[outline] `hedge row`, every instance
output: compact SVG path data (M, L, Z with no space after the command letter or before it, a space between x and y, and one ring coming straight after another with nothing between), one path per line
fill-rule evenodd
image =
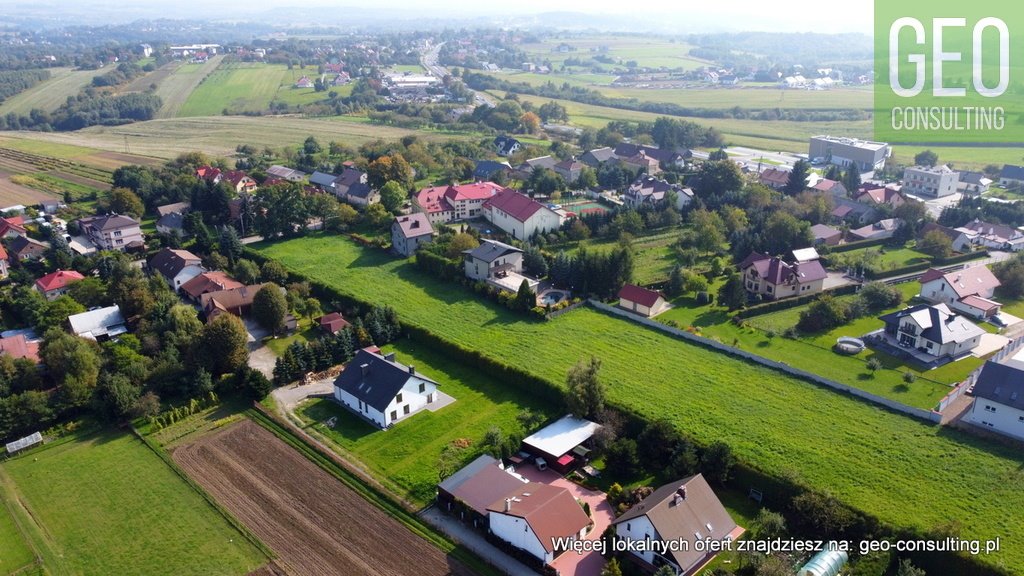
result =
M805 305L817 299L823 294L827 294L835 296L847 295L856 293L858 286L857 284L849 284L820 293L818 293L772 301L744 308L736 314L737 318L745 319L769 313L793 308Z
M930 268L939 268L990 256L986 250L981 252L972 252L958 255L943 259L936 259L929 263L922 263L893 269L874 272L869 270L865 272L865 277L872 280L889 278L926 271Z
M834 246L828 248L828 253L841 253L869 247L879 246L893 243L892 238L882 238L880 239L873 239L851 242Z

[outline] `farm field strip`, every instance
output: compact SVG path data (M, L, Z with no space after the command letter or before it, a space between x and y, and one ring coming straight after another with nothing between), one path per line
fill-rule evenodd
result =
M26 567L35 561L35 556L30 546L20 530L9 506L13 506L13 502L9 502L5 489L0 485L0 542L4 543L0 554L0 574L12 574ZM0 476L0 484L4 483L4 479Z
M44 530L52 550L43 559L60 565L46 567L54 573L203 575L207 574L244 575L266 562L264 555L144 444L132 436L110 432L92 434L59 441L55 444L0 464L4 474L10 477L31 516Z
M46 200L50 200L57 197L37 189L14 183L10 179L10 174L0 168L0 206L22 205L26 206L30 206Z
M180 63L174 72L160 83L155 94L161 98L163 102L161 109L157 112L156 119L176 117L187 100L204 79L219 66L223 59L223 54L210 58L207 62L200 64Z
M38 108L51 113L65 103L68 97L77 95L81 90L91 83L94 76L107 72L107 69L89 70L75 70L68 68L51 69L51 78L7 99L0 106L0 114L16 113L22 115L28 115L32 109Z
M410 566L416 566L416 573L426 576L451 574L470 576L472 572L414 533L256 423L247 419L175 450L172 457L194 479L278 555L276 563L296 574L359 574L397 576L407 574Z
M1024 480L1020 453L953 430L936 427L807 383L588 309L577 310L548 323L528 320L418 271L412 263L358 247L344 237L317 236L254 246L261 252L295 270L363 300L393 306L406 322L425 327L444 338L559 383L574 362L592 355L602 359L602 378L608 383L610 400L650 418L668 418L681 430L702 442L724 440L750 465L828 491L846 503L894 525L928 529L955 519L967 538L1003 537L1005 550L986 561L1011 566L1024 564L1024 528L1012 510L1024 509ZM637 379L637 366L645 366L643 381Z
M221 114L224 109L241 112L246 111L252 112L266 110L281 84L288 70L283 66L231 62L222 64L205 78L190 94L177 114L178 117L201 116L213 116Z

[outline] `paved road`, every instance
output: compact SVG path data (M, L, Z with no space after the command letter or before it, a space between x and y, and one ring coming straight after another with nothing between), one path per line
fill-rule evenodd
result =
M434 46L422 55L421 60L421 65L430 73L439 78L443 78L450 75L449 71L438 63L439 52L444 43L444 41ZM481 92L469 89L474 95L475 105L485 105L494 107L495 103L491 96Z
M497 548L486 540L480 533L476 532L456 519L445 515L433 506L421 512L420 517L447 535L456 542L463 545L509 576L537 576L537 573Z

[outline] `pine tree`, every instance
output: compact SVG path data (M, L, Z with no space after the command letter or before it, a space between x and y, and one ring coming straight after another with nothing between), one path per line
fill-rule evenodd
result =
M685 287L685 281L682 266L677 265L672 269L666 289L669 296L673 297L677 297L683 294Z
M855 194L861 184L861 178L859 168L855 165L851 165L843 175L843 185L850 194Z

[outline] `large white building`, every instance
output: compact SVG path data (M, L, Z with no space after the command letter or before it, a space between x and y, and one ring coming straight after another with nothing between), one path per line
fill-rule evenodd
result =
M971 423L1024 441L1024 351L1018 349L1001 354L984 365L974 384L974 394L975 398L967 419Z
M901 192L919 196L925 196L939 198L951 195L957 192L959 181L959 173L950 169L947 165L932 167L915 166L905 170Z
M545 234L558 231L562 222L561 216L546 206L520 193L510 189L503 189L484 203L482 212L485 218L513 238L519 240L527 240L533 237L535 233Z
M437 383L416 371L413 366L406 366L395 361L394 354L383 355L363 349L358 351L334 383L334 398L340 403L382 429L387 428L429 406L438 400Z
M530 482L507 494L487 507L490 531L497 537L515 547L528 553L546 564L550 564L563 549L555 549L555 539L583 539L592 522L567 489L537 482Z
M883 167L886 160L891 154L891 148L888 143L868 141L851 138L829 136L825 135L812 137L809 144L809 156L812 160L820 158L825 162L845 168L854 165L862 172L869 172Z

